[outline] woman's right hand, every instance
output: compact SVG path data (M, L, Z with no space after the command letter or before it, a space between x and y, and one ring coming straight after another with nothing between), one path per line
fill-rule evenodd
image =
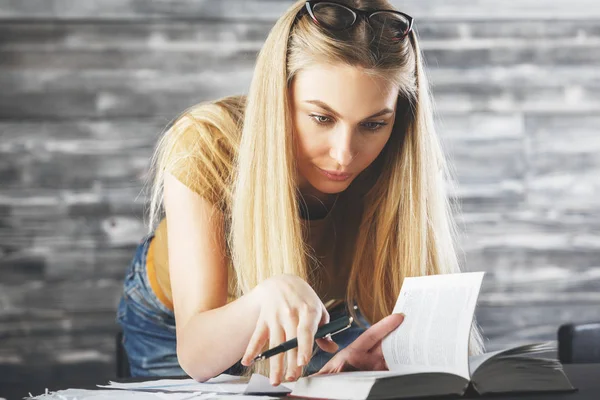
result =
M260 354L268 339L269 349L294 338L298 338L298 348L287 351L269 358L270 366L270 380L273 385L279 385L284 374L284 355L287 359L286 381L297 379L301 372L301 367L307 364L312 356L314 337L318 327L329 322L329 314L318 296L308 283L295 275L284 274L267 279L257 285L253 291L260 305L260 312L256 327L249 342L242 360L242 365L249 366L255 357ZM332 353L337 351L338 347L333 341L326 339L319 339L315 342L323 350Z

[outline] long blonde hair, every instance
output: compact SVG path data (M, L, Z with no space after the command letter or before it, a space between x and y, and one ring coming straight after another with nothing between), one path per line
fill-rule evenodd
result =
M348 304L356 303L369 322L374 323L391 313L405 277L461 272L455 248L456 231L452 216L453 208L446 191L452 178L433 125L433 110L421 52L414 30L403 42L392 42L374 34L365 21L359 21L342 39L322 29L307 18L295 19L305 1L299 0L275 24L258 56L248 97L230 97L196 106L185 112L162 137L153 160L154 177L150 210L150 230L158 219L162 198L162 182L165 171L182 161L198 180L196 187L222 211L226 221L226 237L231 270L235 277L234 296L241 296L269 277L285 273L294 274L310 282L314 278L309 265L311 250L304 239L299 215L300 201L297 185L291 105L288 88L295 75L305 67L317 63L344 64L359 67L366 72L385 79L400 89L395 123L391 137L380 155L340 196L339 201L359 203L359 230L355 244L346 248L354 253L347 295ZM393 9L386 0L356 0L344 2L359 8ZM483 351L482 337L474 321L469 346L470 354L477 354ZM181 135L192 135L194 144L183 153L177 150ZM267 373L268 363L255 371Z

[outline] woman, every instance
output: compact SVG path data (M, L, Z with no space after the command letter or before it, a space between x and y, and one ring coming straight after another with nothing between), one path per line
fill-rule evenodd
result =
M444 188L447 168L432 125L432 110L420 51L410 16L396 11L385 0L298 1L277 21L258 57L248 97L230 97L191 108L179 117L159 142L153 161L154 174L149 235L141 241L127 275L118 314L133 375L177 375L185 373L202 382L222 372L238 374L254 371L269 374L273 384L318 371L338 350L342 350L320 372L348 368L385 369L378 341L402 321L398 316L387 317L392 311L404 277L459 272L448 200ZM318 350L313 354L313 337L317 327L347 311L359 321L349 330L334 336L335 341L317 340ZM252 365L251 360L263 349L297 336L299 348ZM481 338L474 324L469 351L473 354L481 352ZM166 214L155 229L162 204ZM362 337L351 344L370 324L376 324Z

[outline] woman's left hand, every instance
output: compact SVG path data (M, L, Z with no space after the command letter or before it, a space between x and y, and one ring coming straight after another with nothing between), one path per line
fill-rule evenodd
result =
M382 340L402 323L404 319L404 314L393 314L384 318L369 328L347 347L342 350L338 353L314 375L318 375L348 371L361 370L365 371L388 370L388 367L383 356L381 345Z

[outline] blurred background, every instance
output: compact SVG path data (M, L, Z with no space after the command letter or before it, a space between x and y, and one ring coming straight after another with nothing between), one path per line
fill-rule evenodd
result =
M145 230L143 212L147 198L142 186L155 142L170 120L185 108L201 101L248 91L255 57L273 23L293 1L285 0L117 0L95 1L45 0L0 0L0 397L19 398L29 393L105 382L115 377L115 312L123 274ZM391 3L415 17L437 105L439 133L456 168L462 213L456 216L461 224L465 269L487 271L477 311L489 351L526 342L555 339L558 326L566 322L600 321L600 113L600 6L596 0L404 0Z

